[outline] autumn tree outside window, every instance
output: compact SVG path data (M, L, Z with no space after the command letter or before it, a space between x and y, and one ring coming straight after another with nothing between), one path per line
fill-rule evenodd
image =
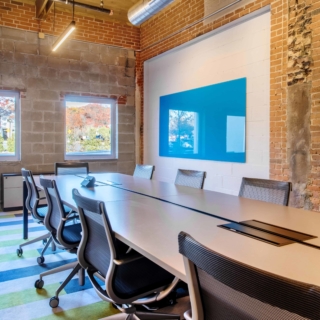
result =
M65 160L114 159L117 155L116 136L117 132L116 117L116 101L112 99L93 97L71 96L67 96L65 100L66 112L66 129Z
M16 161L20 160L20 93L15 91L0 90L0 161Z

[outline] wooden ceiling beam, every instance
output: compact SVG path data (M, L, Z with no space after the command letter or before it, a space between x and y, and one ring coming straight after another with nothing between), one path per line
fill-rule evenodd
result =
M52 7L52 6L54 2L53 0L36 0L36 17L39 19L45 19L48 13Z

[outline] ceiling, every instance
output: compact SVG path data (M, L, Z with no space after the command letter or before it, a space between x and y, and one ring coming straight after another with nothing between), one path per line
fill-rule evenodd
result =
M103 8L113 10L113 14L111 17L109 14L96 11L75 6L75 10L76 14L80 14L84 16L111 21L125 23L131 25L127 17L128 10L135 4L141 0L103 0ZM67 5L62 3L56 2L55 5L57 10L71 12L72 8L71 4ZM75 0L75 2L79 2L93 6L100 7L101 0Z

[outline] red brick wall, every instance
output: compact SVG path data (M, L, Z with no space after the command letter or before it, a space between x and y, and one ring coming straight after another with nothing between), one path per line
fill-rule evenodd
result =
M287 150L286 146L287 142L287 129L286 124L287 102L287 47L288 29L287 25L288 15L288 2L283 0L271 1L271 20L270 49L270 177L271 179L288 181L289 176L288 171Z
M51 10L45 22L36 19L35 10L35 6L29 4L11 0L0 0L0 25L10 27L27 30L39 32L40 30L46 34L57 35L61 34L70 23L72 19L71 14L57 10L54 18L53 10ZM72 36L73 39L98 43L120 46L131 49L139 49L139 28L122 24L81 16L76 14L75 19L77 27L76 31ZM55 24L55 30L53 29Z

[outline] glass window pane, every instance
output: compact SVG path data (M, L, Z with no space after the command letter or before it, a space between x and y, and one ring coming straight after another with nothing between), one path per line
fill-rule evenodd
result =
M16 133L16 124L15 120L16 116L16 111L15 109L16 101L15 97L3 95L2 96L0 92L0 157L9 156L14 156L16 152L16 145L15 140L16 136L15 131Z
M66 102L66 156L75 156L104 157L110 156L113 154L112 145L112 137L114 129L112 125L112 105L106 101L96 102L91 102L89 98L77 99L73 98L72 101L68 100Z

